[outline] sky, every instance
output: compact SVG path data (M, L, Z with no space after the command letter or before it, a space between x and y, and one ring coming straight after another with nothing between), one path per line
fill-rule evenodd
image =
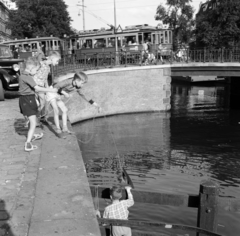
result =
M85 11L85 30L98 29L103 28L108 28L108 24L114 25L114 0L64 0L68 8L69 15L72 19L72 27L77 30L83 30L83 20L82 7L77 5L82 5L82 1L84 1ZM166 2L166 0L115 0L116 6L116 26L121 25L122 28L129 25L133 25L148 24L155 27L158 23L154 18L156 11L157 6L161 3L164 5ZM194 8L196 14L198 10L201 0L192 0L191 4ZM205 2L204 0L201 2Z

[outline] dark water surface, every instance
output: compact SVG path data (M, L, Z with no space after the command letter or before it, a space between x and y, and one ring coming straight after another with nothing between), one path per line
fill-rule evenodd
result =
M148 190L150 192L158 192L192 194L198 194L200 182L207 179L212 179L220 185L220 198L230 203L219 210L218 232L225 235L232 236L240 236L240 204L235 204L234 208L229 206L232 201L240 201L240 124L240 111L229 110L229 89L227 85L211 85L191 86L187 84L173 83L171 100L172 106L171 112L163 113L132 114L107 117L87 121L74 126L85 163L90 184L111 186L115 182L116 172L123 165L132 179L136 189ZM130 219L165 222L196 226L197 210L190 208L180 208L136 203L130 210ZM160 228L159 232L169 232L169 235L177 235L176 231L167 231ZM102 212L107 203L100 199L100 208ZM116 158L119 153L120 159ZM186 232L190 235L196 234Z

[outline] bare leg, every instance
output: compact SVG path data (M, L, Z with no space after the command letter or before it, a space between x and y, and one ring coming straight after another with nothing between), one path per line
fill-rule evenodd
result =
M67 124L67 114L68 110L63 101L62 100L58 100L60 101L57 101L57 104L60 109L61 109L62 113L63 131L68 131Z
M44 107L45 105L45 94L43 93L39 93L38 95L40 103L40 109L39 107L40 112L40 116L44 116L45 115L45 111Z
M27 136L27 141L25 142L31 142L31 141L33 137L34 131L35 133L36 123L37 123L36 120L36 115L31 115L33 116L29 116L28 118L30 122L30 125Z
M59 111L56 99L52 99L50 102L53 108L54 115L54 119L55 125L57 129L62 130L60 129L59 116Z

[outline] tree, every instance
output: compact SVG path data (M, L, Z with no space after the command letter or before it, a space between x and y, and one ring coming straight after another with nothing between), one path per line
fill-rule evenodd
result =
M164 24L168 24L173 30L173 48L175 51L178 47L178 44L188 44L190 40L192 29L194 25L193 14L194 14L194 10L190 3L193 0L167 0L167 7L164 7L161 3L157 8L155 18L157 20L162 20Z
M214 9L210 9L203 13L198 15L196 19L196 38L197 46L208 47L228 47L235 46L239 45L240 35L240 6L238 1L234 0L221 0L220 4Z
M23 38L27 37L30 38L38 36L48 36L52 35L54 36L61 37L65 34L71 34L72 32L70 25L71 19L67 10L67 6L63 0L11 0L16 3L17 10L11 10L9 16L9 20L6 27L12 30L12 36L18 38Z

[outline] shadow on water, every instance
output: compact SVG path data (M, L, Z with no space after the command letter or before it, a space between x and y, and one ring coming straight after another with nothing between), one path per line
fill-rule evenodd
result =
M11 227L8 223L8 221L10 217L10 216L6 209L5 205L5 201L0 199L0 235L3 236L14 236L13 231L12 233Z

